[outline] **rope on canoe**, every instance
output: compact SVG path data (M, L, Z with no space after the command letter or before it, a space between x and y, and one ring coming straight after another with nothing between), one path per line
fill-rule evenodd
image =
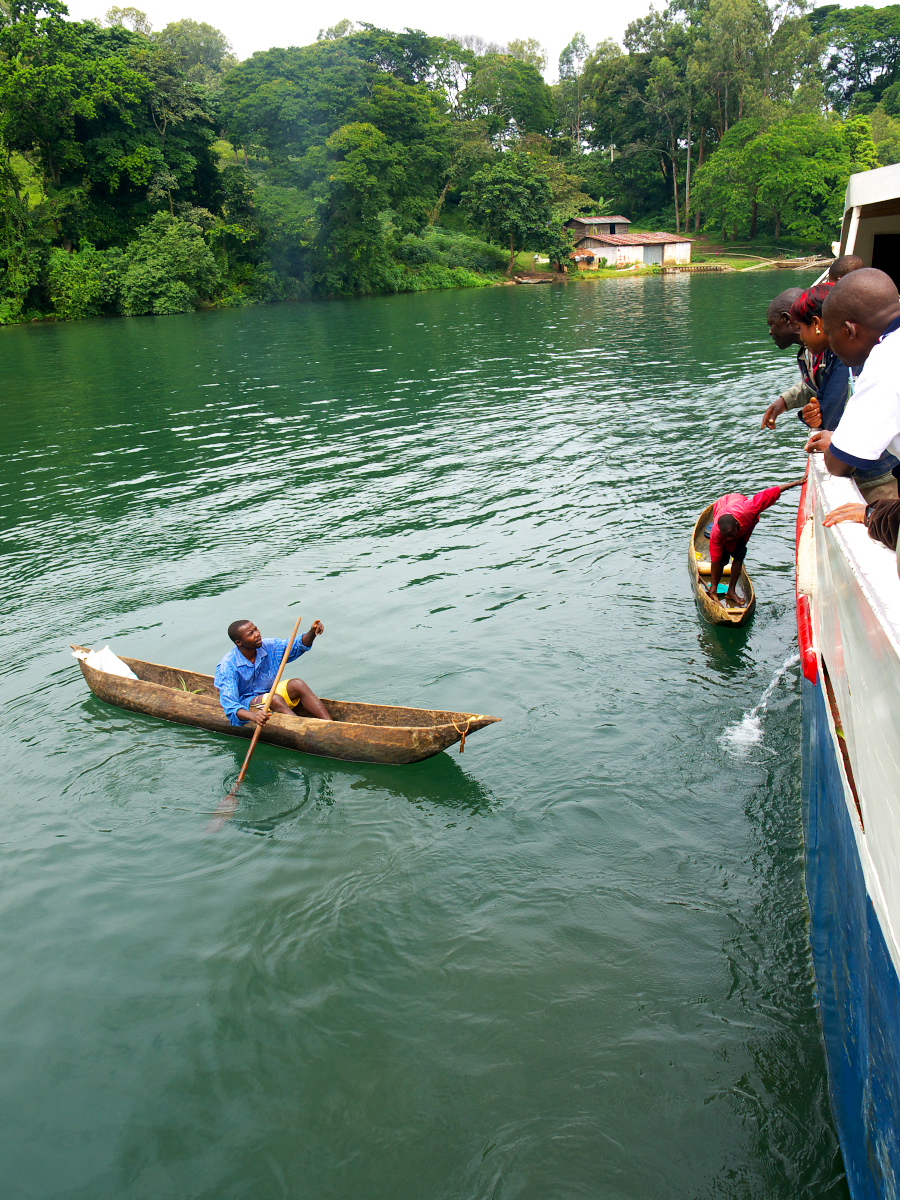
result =
M466 724L464 729L462 729L456 724L455 720L451 721L457 733L461 735L460 748L459 754L464 753L465 747L466 737L470 729L473 718L474 717L470 716L466 718Z

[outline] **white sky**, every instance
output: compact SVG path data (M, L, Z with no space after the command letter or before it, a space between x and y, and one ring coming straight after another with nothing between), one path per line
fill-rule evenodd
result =
M624 0L581 6L572 14L559 14L553 5L535 3L533 10L511 0L493 0L488 4L474 0L455 0L449 5L424 6L411 0L333 0L320 6L294 4L281 0L199 0L67 0L71 16L76 19L100 18L113 3L143 9L157 30L172 21L188 18L211 24L226 33L240 59L271 47L309 44L315 40L318 30L346 17L398 31L405 27L418 28L435 35L472 33L500 43L516 38L536 37L549 53L547 80L556 81L558 55L577 30L583 32L590 46L610 37L620 41L627 23L650 10L649 0ZM844 0L844 8L865 0ZM657 0L656 8L664 8L666 0Z
M208 23L225 32L239 58L273 47L313 43L320 28L330 26L345 17L398 31L405 27L420 28L433 35L472 33L500 43L519 37L536 37L549 53L548 80L556 81L558 55L577 30L583 32L590 46L608 37L620 39L628 22L649 11L649 0L623 0L619 3L585 5L578 15L559 15L554 6L535 3L532 9L510 0L493 0L488 4L474 0L456 0L448 5L425 5L408 0L331 0L326 5L297 4L279 0L180 0L67 0L71 16L76 19L99 18L114 4L136 7L146 12L156 30L184 17Z

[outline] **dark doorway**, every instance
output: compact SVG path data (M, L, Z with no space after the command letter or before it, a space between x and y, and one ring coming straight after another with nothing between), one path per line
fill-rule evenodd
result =
M874 235L873 243L872 266L888 274L900 290L900 234L881 233Z

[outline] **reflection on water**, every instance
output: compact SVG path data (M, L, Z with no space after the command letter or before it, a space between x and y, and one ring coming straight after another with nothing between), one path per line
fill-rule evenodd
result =
M353 793L375 796L386 794L418 806L436 805L472 816L484 816L498 803L489 790L464 772L458 764L455 750L418 763L400 766L377 764L348 763L307 755L290 755L291 760L303 765L293 766L284 760L288 753L283 751L276 762L271 754L263 764L254 756L251 772L240 793L240 805L236 826L255 832L270 831L283 822L294 818L308 804L327 806L334 804L336 791L353 800ZM234 755L235 779L245 758L237 751Z
M711 626L701 619L698 614L697 640L702 650L712 677L720 675L727 677L736 677L752 669L753 665L752 646L752 630L750 625L734 628Z
M789 668L766 699L762 743L737 760L717 740L758 704L794 646L790 507L766 513L751 543L758 612L745 630L713 630L698 620L683 554L697 512L718 494L793 479L803 458L796 430L759 431L759 414L797 368L767 344L763 314L776 282L758 273L420 295L0 331L0 537L11 586L0 597L0 696L7 714L0 1010L9 1049L0 1083L0 1150L10 1195L98 1200L235 1196L447 1200L463 1197L697 1197L844 1200L813 1002L800 866L797 672ZM90 696L66 646L75 641L209 673L227 649L228 622L251 616L267 636L286 635L298 612L327 626L300 672L320 694L502 716L456 751L401 768L334 762L263 745L255 754L233 821L214 839L203 830L238 773L248 743L112 708Z

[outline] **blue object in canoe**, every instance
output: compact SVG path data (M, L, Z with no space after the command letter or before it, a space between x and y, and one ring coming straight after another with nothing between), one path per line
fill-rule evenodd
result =
M720 582L717 587L717 594L722 595L727 594L729 585L730 584L726 583Z

